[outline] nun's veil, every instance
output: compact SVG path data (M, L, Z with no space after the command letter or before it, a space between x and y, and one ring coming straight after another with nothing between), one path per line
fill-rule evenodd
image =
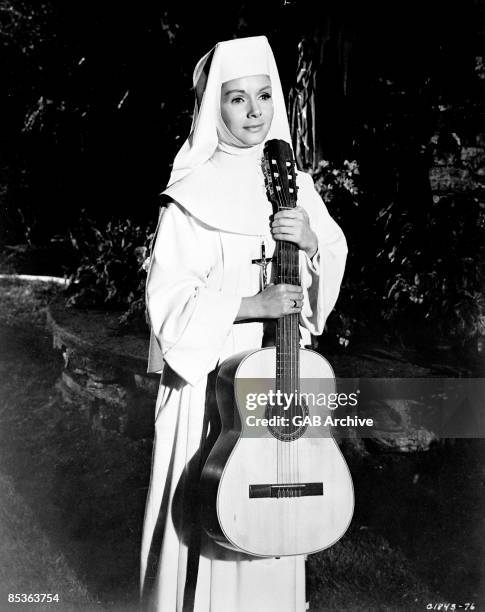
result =
M221 42L199 60L193 73L193 82L196 98L192 125L189 137L176 155L167 187L185 177L198 167L211 158L219 143L218 131L221 132L220 98L221 87L224 82L241 77L266 74L270 77L274 109L273 121L266 139L279 138L291 143L284 98L276 64L271 48L265 35Z

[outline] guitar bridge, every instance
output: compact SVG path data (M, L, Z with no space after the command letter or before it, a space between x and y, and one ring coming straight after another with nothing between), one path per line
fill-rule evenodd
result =
M314 482L312 483L296 483L274 484L259 484L249 485L249 498L291 498L309 496L323 496L323 483Z

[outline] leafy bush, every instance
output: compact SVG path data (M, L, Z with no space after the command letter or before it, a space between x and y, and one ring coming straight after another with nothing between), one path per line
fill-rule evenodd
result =
M337 305L327 322L327 336L336 346L345 347L355 338L362 339L376 334L408 344L438 343L460 345L485 333L485 204L472 193L451 193L443 197L431 196L420 207L407 206L396 198L382 207L376 215L364 215L359 204L358 166L356 162L345 162L341 169L323 160L314 174L315 184L331 213L343 228L349 244L349 260Z
M350 161L344 160L342 168L337 167L328 160L323 160L319 162L316 170L312 173L316 188L319 193L326 204L335 205L340 208L350 205L358 207L359 203L358 201L359 189L358 184L359 168L356 160Z
M384 318L395 326L402 334L412 332L428 342L432 339L442 339L444 343L463 344L468 340L485 333L485 299L484 294L485 272L485 205L474 196L453 194L441 198L435 197L422 215L419 230L409 217L409 212L392 204L382 211L380 220L384 231L384 247L376 254L386 272L383 293L382 313Z
M312 174L316 188L328 208L331 215L343 229L349 246L349 258L347 267L336 308L328 319L326 328L327 338L331 343L344 348L348 346L360 319L357 314L357 303L366 292L363 282L359 280L360 276L352 273L352 263L358 260L356 253L359 243L358 236L354 237L356 225L355 219L359 206L359 197L360 193L359 178L360 173L357 161L351 161L345 160L340 167L327 160L322 160Z
M73 248L80 256L80 264L71 279L66 305L72 307L94 307L126 310L119 321L124 324L144 311L144 296L146 276L146 256L153 233L152 228L136 225L130 220L111 220L102 228L98 228L92 220L86 218L76 232L70 232L70 241Z

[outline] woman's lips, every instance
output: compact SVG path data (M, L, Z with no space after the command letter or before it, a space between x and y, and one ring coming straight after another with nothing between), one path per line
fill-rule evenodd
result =
M256 124L258 125L251 126L247 126L243 129L245 129L251 132L255 132L261 130L261 128L265 125L263 124Z

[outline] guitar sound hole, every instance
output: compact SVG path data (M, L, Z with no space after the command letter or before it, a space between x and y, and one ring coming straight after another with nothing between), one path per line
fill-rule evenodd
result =
M305 422L305 419L309 414L308 406L302 398L299 404L293 400L287 409L279 405L273 406L267 406L264 417L270 419L270 425L268 425L268 429L272 436L280 441L289 442L296 440L303 436L308 426Z

